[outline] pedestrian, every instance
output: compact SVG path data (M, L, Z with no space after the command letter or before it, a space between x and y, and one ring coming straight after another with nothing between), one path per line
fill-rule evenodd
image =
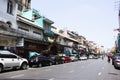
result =
M109 52L107 55L108 59L108 63L110 63L111 59L111 54Z
M104 60L104 55L102 55L102 60Z

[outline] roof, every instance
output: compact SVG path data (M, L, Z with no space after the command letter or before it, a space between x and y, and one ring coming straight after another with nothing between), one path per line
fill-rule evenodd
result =
M44 18L43 20L51 24L55 23L54 22L47 18Z
M0 50L0 54L14 54L6 50Z

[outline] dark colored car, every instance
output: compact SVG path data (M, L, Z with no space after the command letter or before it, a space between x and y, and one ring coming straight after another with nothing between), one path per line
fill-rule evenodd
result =
M120 68L120 54L114 54L112 57L112 63L116 69Z
M41 55L34 55L36 56L32 56L29 60L29 64L31 68L33 65L37 65L37 67L47 66L47 65L51 66L54 62L50 57L48 57Z
M60 64L64 63L64 62L61 56L56 55L52 55L50 56L51 58L54 62L54 64Z
M69 62L71 62L72 61L70 57L66 56L62 56L62 58L64 62L64 63Z

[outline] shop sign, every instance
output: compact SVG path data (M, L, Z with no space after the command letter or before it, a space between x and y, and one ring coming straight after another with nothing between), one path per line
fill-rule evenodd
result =
M24 38L18 38L16 46L19 47L23 47L24 45Z

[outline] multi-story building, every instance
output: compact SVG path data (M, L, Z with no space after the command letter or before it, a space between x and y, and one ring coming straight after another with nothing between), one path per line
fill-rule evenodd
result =
M78 34L73 33L65 29L65 30L60 29L56 27L52 27L52 31L56 34L55 35L59 36L57 38L57 44L59 44L59 50L58 48L59 52L57 53L62 53L63 56L63 54L70 55L74 53L74 54L77 53L75 54L79 53L79 48L83 46L78 46L83 43L82 42L84 40L80 40L80 39L84 39L80 37L81 38L79 38ZM79 40L82 41L80 42L79 43ZM61 50L63 51L60 51Z
M16 16L17 8L18 4L17 6L17 0L0 0L0 46L4 46L15 47L16 46L16 42L17 38L15 36L18 34L15 34L13 29L17 29L16 20L16 18L17 14Z
M39 26L40 28L44 29L44 38L47 42L49 40L46 38L53 37L54 34L51 30L51 26L54 22L49 19L45 17L40 15L39 11L38 11L34 9L29 9L27 10L26 10L22 12L22 16L28 19L29 20L30 20L35 24Z
M31 7L31 0L18 0L18 7L17 14L20 15L21 15L22 11L27 10L25 9L30 9Z
M54 41L50 38L54 37L54 33L51 30L51 26L54 22L49 19L44 17L40 15L39 11L38 11L34 9L27 9L23 11L22 11L21 15L18 15L17 18L18 30L24 35L19 38L19 39L23 41L24 45L20 46L18 44L17 48L19 52L20 54L20 52L24 52L25 54L25 51L36 51L43 52L46 48L46 50L48 49L48 45L49 45Z

